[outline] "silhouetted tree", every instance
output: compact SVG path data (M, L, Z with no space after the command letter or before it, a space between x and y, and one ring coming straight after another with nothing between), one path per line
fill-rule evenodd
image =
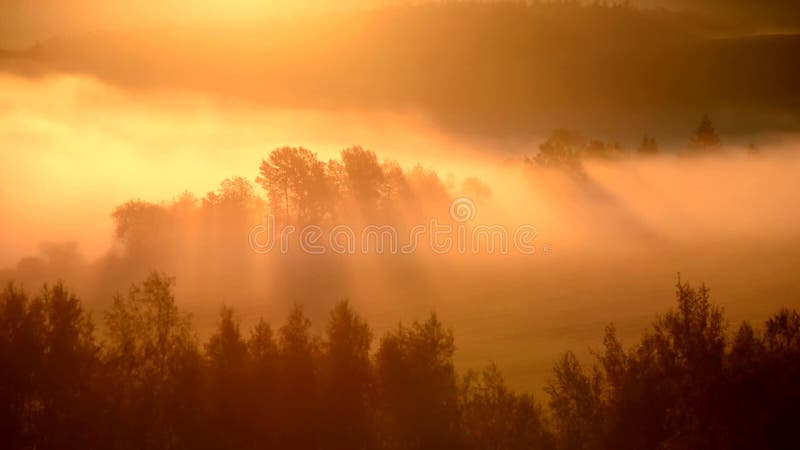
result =
M403 203L412 200L412 194L408 180L402 169L396 161L385 161L381 167L383 174L383 184L381 187L381 198L382 204L381 206L383 210L401 209Z
M432 315L426 322L415 322L409 327L400 326L395 332L388 333L383 337L376 357L378 369L381 404L384 414L382 426L384 445L400 449L451 449L461 447L457 384L452 359L455 348L452 332L445 330L436 316Z
M84 448L92 445L97 438L93 429L100 416L102 409L98 388L99 348L95 342L93 334L93 326L76 296L59 283L51 287L45 286L37 300L44 309L44 347L41 386L41 415L36 426L41 431L37 434L38 448Z
M253 416L252 405L249 401L248 378L249 355L246 343L241 334L239 322L232 309L226 307L222 309L216 332L211 336L205 347L205 353L208 363L208 373L209 431L215 448L249 448L253 443L249 441L251 428L250 420Z
M381 193L381 189L384 183L384 174L374 152L366 150L360 147L353 147L342 151L341 158L346 176L346 186L360 208L362 213L368 217L374 215L377 210Z
M658 144L655 138L645 135L639 145L637 149L637 153L641 156L653 156L659 154L660 149Z
M43 369L44 335L43 325L44 319L41 304L31 304L26 293L13 284L8 284L0 294L0 371L0 432L6 445L11 449L33 448L36 437L33 431L29 412L36 397L37 381Z
M537 163L546 167L574 167L579 164L580 150L583 145L583 140L575 134L566 130L556 130L548 139L539 146L539 153L535 159Z
M308 431L319 429L319 395L317 387L318 376L316 363L318 351L317 344L310 333L311 323L300 306L294 305L285 324L279 329L279 383L280 425L279 447L302 450L316 448L319 444L319 435Z
M583 169L580 158L582 149L585 144L584 140L576 134L566 130L556 130L546 141L539 145L539 153L531 160L526 160L532 162L541 167L563 169L574 175L583 176Z
M366 322L344 301L334 307L321 342L311 334L311 322L296 304L275 338L266 322L260 321L245 340L233 310L223 307L217 328L200 351L189 327L188 317L178 311L173 294L173 280L156 273L116 298L106 317L107 334L102 347L95 339L92 324L76 296L60 284L45 288L32 300L13 283L0 292L0 441L4 449L77 449L90 448L137 449L193 448L276 449L616 449L793 449L796 445L796 410L800 394L800 312L783 308L758 329L744 322L728 341L723 311L711 303L708 288L679 283L676 290L677 306L657 318L639 342L625 350L612 324L606 328L602 352L594 354L596 364L584 365L570 352L557 362L547 388L549 417L531 397L510 390L496 366L458 378L453 365L454 339L436 317L385 333L373 360L369 355L372 334Z
M570 449L590 449L601 448L601 441L603 424L602 381L601 374L596 369L587 374L573 353L568 353L555 365L553 378L545 389L551 398L549 404L553 415L555 427L558 438L559 448Z
M719 151L722 149L722 144L709 116L705 114L702 119L689 143L689 149L694 154L701 154Z
M304 148L283 147L275 150L270 154L267 160L263 160L260 167L260 174L256 181L266 190L273 214L279 215L286 220L302 223L312 223L323 219L328 211L331 189L330 181L326 174L325 165L317 159L317 155Z
M178 311L172 290L175 280L154 272L140 285L133 285L126 296L117 295L110 310L106 313L106 324L108 339L106 358L113 373L116 394L115 407L121 416L119 422L118 438L141 448L159 448L163 443L175 440L174 417L169 414L169 410L174 404L172 396L176 387L176 373L185 358L197 353L196 344L189 325L189 318Z
M373 443L374 427L370 415L370 405L373 383L372 370L369 354L372 339L372 335L366 323L353 310L347 301L338 302L331 313L326 331L326 375L323 390L325 394L323 410L328 431L323 447L341 450L349 449L353 450L371 448Z
M11 448L50 448L81 449L100 441L101 429L99 424L104 408L99 381L99 348L94 340L92 324L75 295L59 283L51 287L46 286L32 302L21 290L10 284L0 295L0 359L3 369L0 376L0 390L3 438Z
M163 207L152 203L135 200L126 203L116 208L112 215L115 225L115 235L119 242L122 243L129 256L135 259L147 261L159 257L168 246L162 245L169 236L172 228L171 219Z
M282 413L279 406L281 380L279 376L279 359L278 348L274 338L272 329L262 318L253 329L247 342L250 365L249 393L250 399L253 403L253 414L250 432L255 442L254 447L263 449L274 448L279 448L278 443L279 419Z
M478 450L523 449L553 449L554 442L546 423L541 409L530 396L517 394L508 388L498 368L493 364L480 372L469 371L464 377L460 390L460 407L466 448Z

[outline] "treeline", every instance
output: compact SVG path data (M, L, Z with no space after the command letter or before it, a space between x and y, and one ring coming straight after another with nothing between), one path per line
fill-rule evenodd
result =
M346 225L358 230L368 225L392 225L399 235L407 236L409 227L434 219L450 220L449 207L454 198L466 196L482 203L491 197L491 189L477 178L455 179L442 177L436 172L418 165L404 170L396 161L379 159L375 152L359 147L344 148L338 158L324 159L311 150L301 147L282 147L274 150L261 162L255 182L239 176L223 180L217 189L201 197L186 192L173 201L157 203L134 199L117 207L113 212L115 246L104 261L109 273L127 273L131 269L157 267L174 274L186 262L186 255L195 255L196 264L209 264L209 274L229 267L214 268L224 260L234 273L244 271L258 257L247 241L255 225L271 225L273 241L282 239L281 231L287 226L296 226L298 231L285 239L296 240L302 227L309 225L319 226L326 231L337 225ZM293 242L289 247L294 252L300 248Z
M530 449L678 449L793 448L800 388L800 314L784 309L769 320L761 332L744 322L730 339L722 310L710 303L708 289L677 285L677 307L659 317L636 345L624 350L610 325L592 368L585 367L569 352L555 366L547 391L547 407L507 387L495 366L460 376L453 366L454 335L433 315L425 321L402 325L382 336L373 352L374 336L366 322L344 301L335 306L321 336L311 333L311 322L297 305L277 330L263 320L246 332L231 309L223 308L215 332L201 345L188 318L175 304L172 279L154 274L117 298L105 315L103 331L98 332L76 296L61 284L44 288L35 298L11 283L0 294L0 438L8 449L169 449Z
M650 157L659 155L661 151L658 141L649 135L644 135L636 148L632 151L617 142L609 142L598 139L587 139L579 133L568 130L561 129L553 132L544 142L540 144L538 153L533 157L525 157L526 162L545 167L566 168L571 168L579 167L582 159L617 160L633 156L642 157ZM705 156L719 154L723 151L722 141L715 128L710 117L706 113L689 139L686 148L675 153L682 156ZM758 149L754 144L750 144L748 151L751 155L757 153Z
M445 217L451 201L457 196L466 196L478 201L488 200L492 194L491 188L477 178L467 178L459 182L444 179L435 172L418 165L406 171L395 161L379 159L374 151L355 146L342 150L338 158L324 160L311 150L301 147L284 147L273 150L261 163L255 181L265 195L259 195L256 186L245 178L235 177L223 181L218 189L199 199L187 192L171 204L156 204L135 200L119 206L113 213L116 237L130 251L137 252L137 246L147 246L145 241L159 237L151 231L185 228L186 223L201 221L224 232L247 233L247 226L262 222L267 211L283 223L297 224L388 223L395 225L424 222L433 217ZM656 138L645 136L633 153L617 143L585 138L578 133L566 130L556 130L539 146L536 155L522 158L524 163L546 168L568 169L579 168L583 159L620 159L633 156L648 157L661 153ZM722 142L708 115L704 115L688 142L684 155L699 156L722 152ZM176 236L169 236L169 242L179 241ZM151 245L154 249L164 245Z
M493 191L494 186L474 177L458 178L418 165L405 168L371 150L356 146L342 150L337 157L325 158L304 147L282 147L267 153L250 179L236 176L223 180L216 189L200 196L187 191L171 201L159 202L134 199L116 207L111 214L114 226L113 242L108 251L95 260L86 260L75 243L44 243L38 254L21 258L14 267L0 269L0 282L17 280L33 286L61 278L69 281L92 301L109 299L115 290L143 278L154 268L179 276L186 285L197 289L192 295L213 297L217 285L208 280L225 280L240 290L235 295L252 299L276 295L275 288L295 292L310 286L301 269L310 262L283 258L280 264L270 265L269 256L256 254L248 239L255 227L264 225L269 214L276 219L274 241L281 240L280 230L285 226L317 225L329 238L331 229L340 225L350 226L358 232L371 225L391 225L403 239L408 239L414 226L436 219L442 223L451 221L449 210L454 199L465 196L474 202L479 212L478 222L485 222L501 209L496 207L506 200ZM654 138L645 137L636 151L606 141L585 138L576 133L562 130L555 132L525 156L498 164L498 171L536 181L544 170L560 171L573 176L577 197L558 199L559 205L590 198L596 205L599 191L604 199L612 198L583 171L583 162L589 159L614 160L637 157L644 158L660 154L659 145ZM712 155L722 153L722 142L709 118L705 117L687 140L685 155ZM328 286L342 286L340 261L317 257L314 263L326 267L317 271L328 279ZM277 279L288 281L281 286L268 286L260 276L268 271ZM414 271L414 258L405 258L403 263L393 260L391 270L397 273L401 264ZM302 248L293 241L287 248L296 257ZM306 298L318 298L317 292L308 292ZM296 232L288 238L297 239L300 233ZM431 236L420 236L423 242Z
M320 159L316 153L304 147L283 147L275 149L261 162L255 184L242 177L233 177L222 181L218 189L200 198L187 192L173 202L162 205L134 200L120 206L112 213L117 237L124 242L135 241L142 225L159 224L166 229L169 224L179 224L182 216L190 216L201 209L206 213L203 218L208 223L227 219L234 215L247 219L263 221L267 210L281 221L295 224L322 223L336 219L349 222L398 219L413 212L415 217L425 217L436 208L444 207L445 215L452 195L462 193L485 197L490 194L489 188L473 177L460 183L444 180L434 171L417 165L409 170L403 170L397 162L390 160L380 161L375 152L357 146L341 150L340 157L328 160Z

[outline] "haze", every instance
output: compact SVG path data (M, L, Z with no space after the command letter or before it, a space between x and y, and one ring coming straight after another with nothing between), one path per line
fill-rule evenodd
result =
M248 328L259 316L282 316L294 301L306 305L311 318L322 318L336 301L348 297L378 333L434 310L456 331L460 369L495 361L513 386L533 390L543 386L556 355L573 348L585 358L607 322L616 321L623 339L637 338L651 318L670 304L676 277L708 283L732 320L763 320L780 306L797 307L800 284L800 193L797 189L800 73L794 6L774 1L775 9L745 19L720 3L646 2L649 8L541 4L352 2L269 2L170 1L130 6L87 0L80 2L9 2L0 7L0 262L0 281L18 280L31 287L61 279L70 284L100 317L114 296L156 269L177 277L177 304L193 312L202 337L210 333L221 304L236 308ZM258 181L261 163L281 147L304 147L315 153L332 180L341 151L358 145L374 153L385 178L396 174L408 188L408 197L376 215L333 196L327 220L354 226L376 221L402 227L447 215L451 200L468 196L477 206L476 224L533 225L537 230L535 255L359 255L344 257L257 255L248 247L248 232L277 207ZM705 113L709 115L725 149L693 156L689 145ZM579 168L539 161L548 141L581 153ZM231 184L248 191L244 209L224 209ZM658 140L657 155L639 152L644 135ZM130 200L140 200L125 214L112 215ZM125 229L127 218L142 228Z

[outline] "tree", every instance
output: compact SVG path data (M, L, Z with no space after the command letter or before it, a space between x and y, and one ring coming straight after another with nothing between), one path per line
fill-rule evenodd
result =
M253 404L253 414L250 433L257 444L255 448L278 448L278 431L281 412L278 406L280 399L279 357L277 345L271 327L261 318L250 334L247 343L250 365L249 395Z
M240 376L246 366L248 357L247 345L242 337L238 319L231 308L223 307L221 312L216 332L211 336L206 344L206 357L213 372L220 372L221 379L226 379L233 375Z
M637 153L641 156L653 156L658 155L660 150L657 141L653 138L649 136L645 135L639 145L637 149Z
M767 320L761 345L766 349L764 356L753 366L760 372L756 383L751 382L746 392L752 392L754 410L759 418L756 437L763 437L761 445L771 448L788 449L796 445L796 406L800 400L800 387L797 382L800 377L800 315L798 311L784 308Z
M206 201L213 204L222 204L229 203L247 205L253 202L257 199L253 185L246 179L242 177L232 177L224 180L220 183L220 187L214 192L208 193Z
M144 449L158 447L164 442L176 439L173 418L168 412L174 404L172 395L176 387L179 372L187 358L197 353L195 340L191 332L189 317L178 310L173 293L174 279L158 273L153 273L140 285L132 285L126 296L117 295L110 310L106 313L106 322L108 341L106 356L107 363L113 374L116 392L116 410L122 415L116 419L127 428L120 427L118 439L129 440Z
M555 366L553 370L553 377L545 389L550 397L549 405L552 412L555 424L555 428L559 441L559 448L572 449L590 449L601 448L601 435L603 424L602 379L601 374L596 368L589 373L586 372L573 353L567 352Z
M311 333L311 322L296 304L275 338L269 325L260 320L246 340L234 311L225 307L202 355L190 331L188 319L175 305L172 279L156 273L117 299L105 318L109 330L102 347L95 339L93 326L78 297L60 284L45 287L32 299L13 283L0 292L0 431L4 448L80 449L93 447L127 449L201 448L384 449L615 449L795 449L797 406L800 396L800 312L783 308L758 328L744 322L728 341L723 311L712 303L708 288L677 283L676 306L657 318L638 343L625 350L612 324L606 328L602 349L592 366L585 366L570 352L556 363L548 387L549 417L530 396L512 391L495 365L458 379L453 364L454 338L435 316L385 333L373 361L368 357L372 335L366 322L345 302L338 303L331 313L322 344Z
M316 434L307 432L310 429L314 430L319 428L319 404L316 363L317 346L310 334L311 323L300 306L294 305L285 324L279 330L279 351L280 371L279 377L281 411L280 416L280 447L301 450L315 448L318 444Z
M384 182L381 188L381 198L383 203L382 208L387 211L392 207L399 210L397 203L403 201L409 201L412 195L408 180L399 164L395 161L384 161L381 167Z
M354 450L370 448L374 425L370 422L369 412L372 382L372 371L369 355L372 338L372 334L367 324L355 312L347 301L337 303L330 315L326 331L326 377L324 389L325 397L324 408L328 430L325 442L327 448L343 450Z
M283 147L275 150L270 154L267 160L262 160L259 177L255 180L264 188L267 193L272 213L278 215L286 220L304 224L322 220L329 211L332 190L330 181L327 176L324 164L318 160L316 154L304 148Z
M566 130L556 130L548 139L539 146L539 152L532 161L540 166L550 168L557 168L566 169L577 174L583 174L580 159L581 151L585 143L583 139L576 134Z
M203 200L204 209L210 212L218 212L222 219L226 219L234 222L244 220L250 220L258 218L263 211L263 200L256 195L254 187L252 183L246 179L241 177L232 177L224 180L220 183L220 187L215 192L209 192Z
M0 372L1 429L4 440L12 448L54 448L77 449L101 443L102 427L100 423L105 406L102 400L98 347L94 340L92 324L76 296L65 288L62 283L46 286L32 302L21 289L10 284L0 295L0 360L2 364Z
M92 445L97 439L95 426L101 417L102 406L98 389L99 349L94 339L92 322L84 311L78 298L60 282L51 287L45 286L36 301L42 305L44 312L44 347L41 386L41 415L39 419L37 437L42 447L77 449Z
M409 171L405 177L405 183L399 185L404 188L403 184L407 185L407 190L410 194L408 205L413 207L411 213L418 216L411 216L412 219L416 217L428 219L431 215L435 217L443 211L447 211L452 198L444 182L434 170L426 169L422 165L418 164Z
M115 237L124 247L128 255L132 258L145 261L156 258L166 246L162 245L171 233L171 220L166 210L161 205L135 200L126 203L116 208L112 215L115 225Z
M638 345L626 353L618 340L613 326L607 327L604 341L605 351L597 357L599 364L585 370L573 355L568 354L557 364L548 390L559 446L563 448L602 448L625 449L654 448L722 448L731 440L720 424L725 422L725 404L734 396L727 391L725 322L722 311L711 303L709 290L702 285L698 290L680 282L676 289L677 307L657 319Z
M28 413L37 395L37 383L43 370L43 357L45 345L44 326L44 312L41 303L32 303L26 293L15 284L8 284L0 294L0 381L0 432L7 446L13 449L31 448L35 446L35 429Z
M457 385L452 358L455 348L452 332L445 329L434 314L425 322L415 322L409 327L400 326L395 332L388 333L383 337L376 357L382 407L385 414L382 430L384 434L383 439L393 443L402 449L447 449L458 448L461 444Z
M478 450L545 449L552 448L554 443L545 422L542 410L529 395L518 395L506 386L504 379L498 368L493 364L480 372L469 371L464 377L460 389L460 406L462 426L465 437L466 448Z
M232 177L222 181L219 188L214 192L209 192L203 200L200 217L195 218L195 222L185 223L181 231L197 229L202 235L185 238L185 233L181 233L176 237L184 239L185 248L181 254L198 251L205 251L211 253L205 258L199 258L203 263L212 266L205 270L215 271L219 276L244 278L249 266L248 255L251 250L245 241L235 245L231 245L231 236L248 236L254 225L263 222L266 211L266 204L255 192L254 185L242 177ZM218 262L225 261L224 265Z
M353 147L342 151L341 156L345 171L348 190L361 209L362 213L369 217L377 211L382 187L384 183L384 175L381 167L374 152L366 150L360 147Z
M800 313L784 308L767 321L765 338L766 344L772 351L787 352L787 353L800 351Z
M708 445L715 446L715 441L719 438L713 426L717 421L718 408L713 398L720 395L718 382L723 376L723 364L726 346L726 323L721 309L710 302L710 291L704 285L697 289L684 282L676 285L677 308L669 311L654 322L652 331L643 338L640 351L647 360L655 373L655 382L660 383L660 391L665 392L669 399L661 399L667 403L661 425L668 431L669 435L664 444L672 448L691 448Z
M241 334L239 322L231 308L223 307L216 332L211 336L205 347L205 352L209 370L209 383L207 397L209 404L209 427L215 448L245 448L251 445L248 434L253 428L249 421L253 418L252 404L249 400L248 371L249 356L246 343Z
M715 152L722 150L722 144L709 116L706 113L702 118L700 123L695 131L693 136L690 141L689 146L690 151L694 154L703 154Z

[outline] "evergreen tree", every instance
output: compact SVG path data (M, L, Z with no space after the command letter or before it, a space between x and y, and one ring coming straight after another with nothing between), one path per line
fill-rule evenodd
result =
M695 131L693 136L690 141L689 146L690 151L694 154L703 154L722 150L722 144L709 116L706 113L702 118L700 123Z

